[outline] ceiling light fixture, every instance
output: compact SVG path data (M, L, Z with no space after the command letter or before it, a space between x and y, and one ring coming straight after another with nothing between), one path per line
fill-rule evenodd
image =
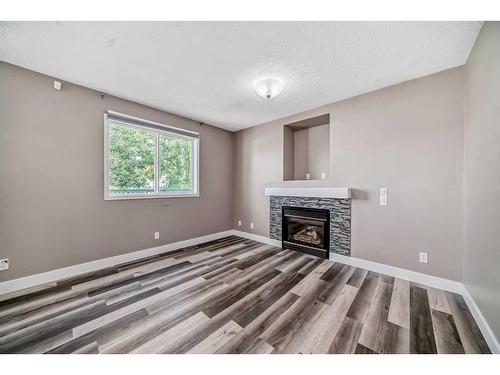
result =
M260 80L254 83L254 88L257 94L262 97L266 99L270 99L280 94L284 87L284 83L280 80L272 78Z

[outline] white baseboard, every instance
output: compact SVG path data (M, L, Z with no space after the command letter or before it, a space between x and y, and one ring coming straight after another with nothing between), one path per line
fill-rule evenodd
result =
M406 280L456 293L461 294L463 289L463 286L461 282L451 280L430 275L409 270L379 263L358 258L331 253L329 258L335 261L368 270Z
M230 231L232 235L235 235L244 238L264 243L274 246L280 247L282 246L282 242L278 240L272 239L268 237L254 234L242 231L232 229L234 230Z
M233 230L226 231L168 244L111 257L101 259L72 266L62 268L34 275L7 281L0 283L0 296L9 293L20 291L20 290L37 286L95 271L120 264L160 254L210 241L231 235L234 235Z
M469 309L480 329L491 351L496 354L500 354L500 344L477 305L464 284L463 286L462 295Z

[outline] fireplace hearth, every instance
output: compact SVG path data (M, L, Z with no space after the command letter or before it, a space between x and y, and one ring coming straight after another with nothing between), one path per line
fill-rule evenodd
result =
M330 210L322 209L300 207L282 206L282 244L283 248L294 250L324 258L329 259L330 227Z

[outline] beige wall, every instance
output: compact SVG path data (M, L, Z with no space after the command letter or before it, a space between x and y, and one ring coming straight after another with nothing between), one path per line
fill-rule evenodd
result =
M231 229L232 213L233 133L206 125L202 126L193 121L110 96L101 99L99 93L76 85L64 83L62 93L53 89L52 78L0 62L0 258L9 257L11 269L0 273L1 281L177 241ZM103 113L108 109L200 132L200 197L142 200L103 201ZM160 231L160 240L153 240L154 231Z
M500 193L500 22L485 22L466 65L465 137L464 237L465 241L465 248L463 262L464 283L494 332L500 340Z
M295 180L295 131L288 127L284 127L283 142L283 180Z
M315 110L275 121L237 132L235 142L234 223L235 228L262 235L269 234L269 202L264 195L265 186L290 185L348 187L356 189L352 207L352 256L461 281L462 233L463 109L464 91L463 68L459 67L319 108ZM283 129L282 125L330 112L330 136L331 154L327 181L283 182ZM380 187L388 187L389 205L385 207L378 205L378 194ZM429 252L429 264L418 263L419 251ZM240 218L244 222L241 228L236 223ZM250 222L255 222L255 230L250 230Z
M310 179L315 180L321 179L322 173L328 174L329 164L329 124L315 126L294 131L294 180L304 180L306 173L310 173Z
M323 171L328 177L329 171L329 157L330 149L329 134L330 124L326 124L309 128L308 145L308 157L309 171L311 175L311 179L321 179Z
M306 173L309 173L309 155L310 151L309 134L309 128L294 130L294 180L302 180L306 179Z

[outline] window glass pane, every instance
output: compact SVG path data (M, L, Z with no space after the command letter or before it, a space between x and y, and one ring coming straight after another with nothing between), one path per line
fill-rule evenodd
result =
M119 196L135 194L154 194L154 177L155 135L153 132L141 129L122 126L117 124L110 124L109 131L109 195L115 196Z
M189 140L163 134L160 134L159 139L159 187L160 193L183 193L192 191L192 142Z

